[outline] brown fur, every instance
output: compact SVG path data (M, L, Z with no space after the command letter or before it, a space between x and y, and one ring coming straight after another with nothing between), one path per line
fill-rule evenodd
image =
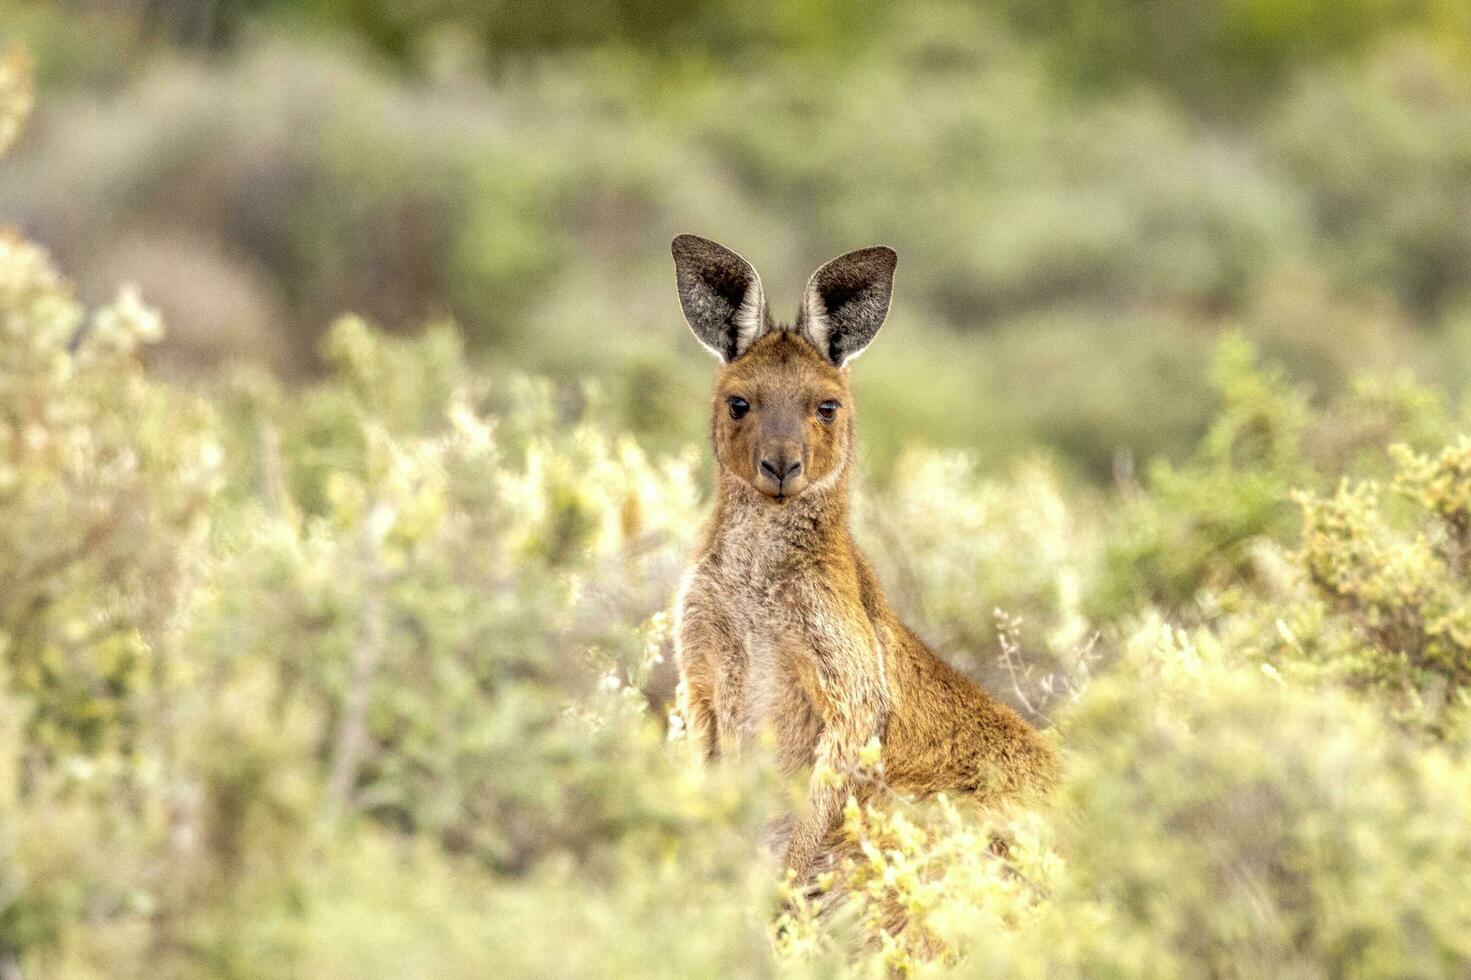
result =
M766 726L774 732L780 764L795 774L819 764L839 774L839 780L812 777L807 811L799 817L786 845L785 864L802 879L809 873L855 784L850 777L861 748L875 735L882 741L882 766L890 788L916 798L944 792L988 803L1044 790L1054 782L1058 765L1050 746L1021 717L936 656L895 614L848 528L849 479L853 468L855 416L847 369L819 350L804 328L771 327L718 369L711 409L711 436L717 463L715 507L678 597L676 644L681 680L681 707L689 730L711 758L738 750ZM801 461L800 474L778 484L759 465L777 457ZM742 419L732 419L728 398L741 397L751 406ZM827 400L839 405L832 422L818 418L817 407Z

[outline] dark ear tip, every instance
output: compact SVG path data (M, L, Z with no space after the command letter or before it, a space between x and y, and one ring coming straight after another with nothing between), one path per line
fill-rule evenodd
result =
M884 245L878 245L860 250L867 257L871 256L872 260L887 267L891 271L897 267L898 255L894 248Z
M861 269L868 275L892 276L897 266L898 254L893 248L883 245L878 245L858 249L845 253L830 261L819 270L819 274L826 270L847 269Z
M710 240L694 234L685 233L676 236L671 243L671 252L676 258L710 250L716 244Z

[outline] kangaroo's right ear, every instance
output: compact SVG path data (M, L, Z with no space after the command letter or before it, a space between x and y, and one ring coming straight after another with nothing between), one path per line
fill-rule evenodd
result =
M885 245L851 251L830 261L817 270L809 280L799 317L799 328L819 351L840 369L868 346L886 319L891 299L897 254Z
M761 281L754 268L738 254L712 241L684 233L672 241L678 292L684 315L697 338L726 363L735 359L769 328Z

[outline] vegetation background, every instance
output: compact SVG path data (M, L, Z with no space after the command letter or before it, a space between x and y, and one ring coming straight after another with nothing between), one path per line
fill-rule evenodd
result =
M1459 0L1007 0L477 3L464 0L0 0L0 352L0 977L967 974L1050 977L1439 977L1471 974L1471 437L1471 8ZM783 890L759 829L798 797L761 759L701 769L672 718L666 610L710 482L702 440L710 365L678 317L667 241L682 230L714 236L753 259L778 307L832 254L882 241L902 255L891 322L855 371L864 464L856 531L909 620L944 654L1057 734L1067 781L1049 811L985 814L904 804L847 815L862 852L830 882L853 899L827 914Z

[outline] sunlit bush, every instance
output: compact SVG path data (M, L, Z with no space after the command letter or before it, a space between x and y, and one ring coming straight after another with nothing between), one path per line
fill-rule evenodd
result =
M200 559L221 452L209 433L209 410L191 397L150 385L141 375L135 349L158 332L158 319L128 291L114 305L89 316L68 295L43 251L8 232L0 232L0 308L5 341L0 356L0 439L8 449L0 465L0 547L8 557L0 581L0 633L16 686L32 701L29 724L38 730L39 744L58 751L109 743L126 750L131 738L118 724L136 711L145 678L170 672L165 650Z
M1471 580L1467 576L1466 514L1469 503L1465 436L1438 452L1421 456L1401 444L1390 447L1396 470L1392 479L1347 480L1327 494L1298 493L1302 539L1295 549L1262 542L1256 556L1266 571L1263 598L1227 594L1219 602L1226 614L1221 627L1244 654L1299 682L1341 684L1368 693L1392 718L1416 732L1459 742L1468 737L1468 612L1471 608Z
M1139 633L1119 669L1096 682L1067 724L1072 751L1059 844L1068 864L1060 883L1029 927L992 938L977 932L971 960L977 972L1013 976L1445 976L1465 972L1471 957L1466 939L1471 910L1458 885L1471 858L1471 835L1461 814L1471 778L1464 761L1422 747L1385 728L1376 712L1338 692L1296 688L1252 666L1239 664L1209 633L1186 634L1156 623Z

